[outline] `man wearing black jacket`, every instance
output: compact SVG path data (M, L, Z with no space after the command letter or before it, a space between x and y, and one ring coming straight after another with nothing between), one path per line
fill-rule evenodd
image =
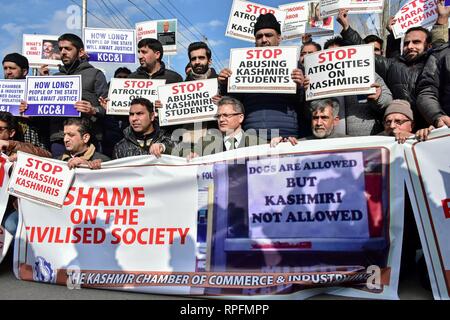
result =
M183 81L182 77L177 73L171 70L165 68L165 64L162 60L164 52L162 44L158 40L149 38L145 38L140 40L138 44L138 53L139 61L141 65L136 71L129 75L129 78L148 79L165 79L167 84L169 84Z

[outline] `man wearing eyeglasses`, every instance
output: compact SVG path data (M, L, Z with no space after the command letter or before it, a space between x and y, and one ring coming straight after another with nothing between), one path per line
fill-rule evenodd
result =
M214 129L210 129L207 135L202 139L201 144L197 144L194 149L195 151L190 154L187 158L192 158L201 155L208 155L240 148L267 143L267 141L257 137L255 130L248 130L246 133L242 128L242 124L244 120L244 116L245 112L243 104L238 100L231 97L225 96L218 101L218 110L216 115L218 130Z
M407 139L413 136L414 121L414 117L413 112L411 106L409 102L405 100L395 99L390 103L385 112L383 121L384 129L379 135L390 136L394 136L399 143L405 143L406 139ZM429 132L435 128L431 125L430 127L419 130L415 133L415 138L420 141L424 141L427 139Z

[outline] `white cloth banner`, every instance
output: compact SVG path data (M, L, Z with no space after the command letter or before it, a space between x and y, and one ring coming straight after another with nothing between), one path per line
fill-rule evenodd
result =
M439 129L431 133L428 141L419 143L410 141L406 145L406 158L409 170L409 178L407 182L408 190L412 204L426 262L433 293L435 299L450 299L450 161L448 156L450 152L450 129Z
M9 195L7 191L9 180L9 171L12 164L4 154L0 154L0 223L2 222L7 206ZM7 252L12 239L12 235L5 229L0 225L0 263L1 263Z
M318 141L305 141L295 147L283 143L274 149L265 145L239 149L195 159L189 162L182 158L164 156L158 160L148 155L106 162L101 170L77 169L74 182L61 209L49 208L23 199L19 201L20 219L15 244L15 274L20 279L79 286L139 291L165 294L216 295L234 295L247 298L283 293L282 298L301 299L318 293L313 288L320 284L333 287L324 290L332 294L369 298L396 299L401 246L403 215L403 188L388 188L400 185L404 179L402 147L390 137L365 137ZM363 190L350 190L363 196L368 213L364 232L356 239L352 231L333 238L291 234L292 238L281 241L271 236L261 239L250 239L247 221L248 199L253 184L248 183L247 162L268 157L279 160L295 176L295 160L321 155L350 166L356 161L364 165L364 170L357 166L349 170L348 174L364 174L364 182L357 182ZM326 271L312 260L310 265L304 263L311 258L311 250L322 255L327 262ZM372 276L367 260L375 264L377 289L366 287ZM274 253L281 257L276 265L266 264ZM359 286L345 288L338 285L350 281L358 281ZM270 187L272 176L268 175L264 185ZM316 175L321 170L314 166L310 175ZM342 176L328 177L342 183ZM332 235L333 224L326 226ZM313 280L320 275L320 280Z

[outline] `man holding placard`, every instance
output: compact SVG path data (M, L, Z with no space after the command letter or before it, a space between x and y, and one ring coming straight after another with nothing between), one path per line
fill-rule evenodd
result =
M29 71L29 63L27 58L18 53L11 53L4 56L3 63L4 78L8 80L20 80L21 88L23 84L23 96L25 93L25 79ZM18 120L23 129L23 138L25 142L31 143L41 148L46 148L46 144L43 138L45 134L46 130L45 130L48 125L44 118L36 119L21 117ZM3 90L9 91L8 87L10 87L12 92L18 90L18 83L5 86L7 89L0 90L4 94ZM20 104L24 104L24 95L17 107L16 111L20 110ZM18 115L11 110L10 112L16 115Z
M281 94L276 92L260 94L258 93L241 93L231 95L242 102L246 110L245 119L243 126L244 130L251 129L257 130L259 136L263 136L264 132L260 130L266 130L269 138L273 136L297 136L299 133L298 114L301 108L304 94L303 87L303 74L300 69L294 69L291 75L284 76L290 78L297 85L297 90L295 94ZM280 45L281 39L281 29L280 24L272 13L267 13L259 16L255 24L254 30L256 47L276 47ZM233 72L227 68L221 71L218 78L222 95L228 95L227 83Z
M432 42L442 40L442 32L438 31L442 28L433 28L433 33L420 26L407 29L403 44L403 52L401 56L387 58L376 55L375 60L376 72L384 77L385 82L393 94L393 98L406 100L410 103L413 110L417 128L427 127L425 121L417 111L416 104L416 84L419 76L422 72L428 57L428 51L432 46ZM341 11L339 17L338 22L342 25L343 29L341 33L344 39L353 44L361 44L363 41L357 32L350 27L347 14ZM438 17L435 25L446 24L448 20L450 9L443 6L443 1L441 0L437 3L438 13ZM445 28L445 41L448 41L447 29Z
M102 138L102 129L98 119L104 117L106 111L100 105L98 99L107 96L107 82L105 76L102 71L93 67L87 60L87 55L84 48L84 44L81 38L74 34L67 33L62 35L58 39L58 44L61 56L61 60L63 64L55 75L67 76L76 75L80 75L82 80L82 90L81 94L82 100L75 102L74 107L78 112L81 112L81 116L88 118L95 123L95 133L100 145ZM56 158L61 156L65 150L63 139L63 127L64 117L54 117L50 123L50 139L52 155ZM49 75L49 70L47 65L42 65L39 70L41 76Z

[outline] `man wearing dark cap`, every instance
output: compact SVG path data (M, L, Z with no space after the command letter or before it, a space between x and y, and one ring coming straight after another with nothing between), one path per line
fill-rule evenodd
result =
M46 149L45 131L44 129L47 125L45 119L34 119L19 117L18 122L22 128L23 134L23 140L28 143L30 143L41 148ZM10 53L5 56L2 63L4 72L4 79L17 80L25 79L29 71L29 63L26 57L18 53Z
M98 142L98 150L101 151L102 130L101 125L99 120L104 117L106 110L100 106L98 99L101 97L107 97L108 89L106 78L102 71L89 64L82 39L75 34L67 33L62 35L58 39L58 44L61 56L61 60L63 64L55 75L81 75L82 81L82 100L75 103L75 108L80 112L82 117L86 117L93 122L95 136ZM64 153L65 149L63 141L63 127L64 117L53 117L50 123L50 138L52 154L54 158L58 158ZM41 75L49 75L48 65L42 65L39 71Z
M299 132L298 115L303 104L304 91L303 88L303 72L299 69L295 69L291 76L293 80L297 85L297 90L296 94L280 94L275 91L271 93L257 94L253 93L227 94L227 81L233 71L227 68L221 71L218 78L222 95L230 95L236 98L242 102L246 110L245 119L243 126L244 130L250 129L261 130L267 130L268 138L279 136L285 137L292 136L299 136ZM281 41L281 28L279 23L273 14L269 13L258 17L254 27L255 43L255 47L279 46ZM258 132L259 136L264 133Z

